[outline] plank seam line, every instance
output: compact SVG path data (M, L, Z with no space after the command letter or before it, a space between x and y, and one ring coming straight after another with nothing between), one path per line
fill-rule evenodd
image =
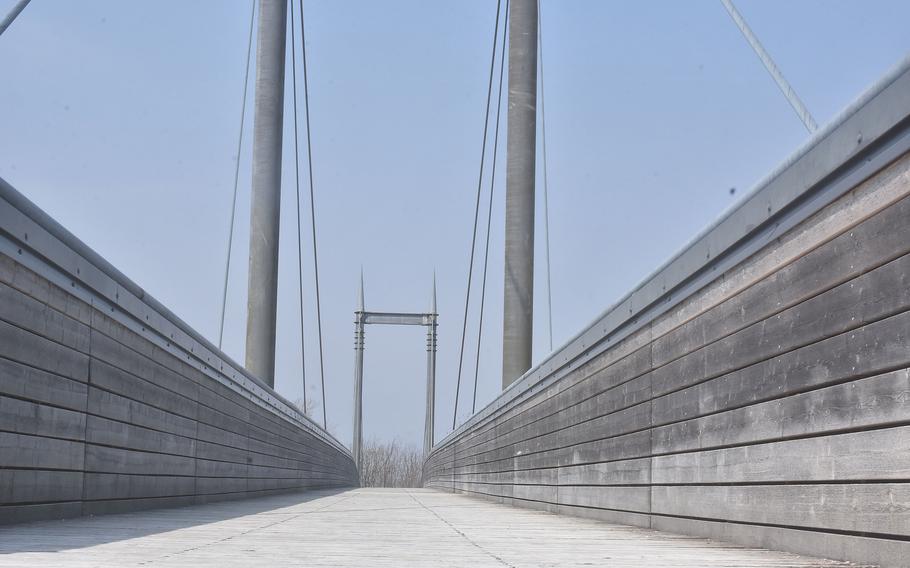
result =
M101 315L113 323L165 353L191 372L231 390L231 385L236 386L239 391L232 391L244 400L248 400L253 406L266 411L263 415L274 417L276 421L268 420L280 428L291 427L304 431L330 449L342 453L349 453L347 449L330 434L319 428L286 413L278 406L254 391L244 387L235 375L231 376L212 365L211 361L203 362L201 358L206 349L217 360L227 365L230 370L235 371L251 380L255 387L264 388L257 381L246 375L242 368L236 365L220 350L209 349L209 345L203 340L189 332L169 319L167 309L163 315L159 309L151 305L146 305L149 309L161 315L165 321L175 326L179 332L194 340L203 349L198 353L188 352L183 346L175 341L174 346L189 357L194 356L198 366L184 362L182 357L164 349L163 344L171 342L160 331L130 312L120 310L130 323L146 328L151 337L157 337L160 341L153 340L141 334L135 329L114 317L110 317L95 305L95 297L99 297L100 292L90 287L83 289L91 296L90 301L86 301L67 287L61 286L55 277L48 278L47 274L28 266L14 256L0 252L14 263L29 273L48 282L51 287L75 297L80 303L90 307L93 311L91 318L96 314ZM65 281L73 281L72 277L55 264L36 251L30 250L35 259L50 264L43 267L56 274L61 273ZM280 404L290 407L294 406L275 393L264 394L275 396ZM57 308L39 298L33 298L37 301L58 312ZM101 333L113 341L120 342L95 327L95 331ZM200 385L215 393L219 394L207 385ZM136 301L145 302L141 295L136 297ZM33 296L26 291L13 288L29 296ZM165 366L164 368L176 374L181 374ZM7 233L0 228L0 237ZM127 287L129 293L135 292L131 288ZM80 280L80 285L86 284ZM129 349L134 350L128 346L123 346ZM31 332L39 337L43 336ZM184 379L191 380L184 375ZM140 355L146 355L136 351Z
M171 352L120 322L102 314L116 325L122 327L128 333L160 350L179 366L186 369L179 370L158 361L134 347L94 326L93 329L121 348L148 362L155 368L163 369L167 373L175 375L175 379L182 380L206 390L216 396L247 411L266 410L262 417L276 427L275 435L287 439L279 433L283 428L294 427L310 435L316 441L337 453L340 449L319 435L319 429L302 426L303 422L292 420L271 403L258 394L246 388L235 378L230 378L222 369L217 369L209 362L202 362L201 355L187 350L144 322L134 317L129 316L152 335L181 351L189 357L194 357L204 367L200 369L183 361L182 357ZM189 399L186 395L151 381L96 355L91 358L146 382L161 389ZM218 392L216 385L229 390L243 402L253 404L252 409L231 399ZM208 374L205 370L210 370L232 384L236 385L241 391L233 390L218 379ZM201 403L197 399L196 403L220 413L217 408ZM103 312L92 304L93 310L99 313ZM263 403L258 405L253 399L254 397ZM220 359L217 352L213 354Z
M614 488L684 487L742 487L765 486L813 486L817 485L834 486L873 485L896 484L910 484L910 478L877 478L873 479L823 480L794 480L730 482L703 482L681 483L632 483L628 484L560 483L555 484L541 483L508 482L488 481L456 481L461 484L506 486L537 487L559 488L564 487L597 488L607 487Z
M816 527L801 526L726 519L668 514L664 513L644 512L624 509L586 506L543 501L518 497L505 496L465 490L466 493L472 493L495 499L509 499L515 501L530 502L559 507L569 507L588 510L601 511L609 511L656 517L719 523L730 525L741 525L794 530L815 533L834 534L844 536L851 536L893 541L910 542L910 535L857 531ZM540 511L550 514L558 514L548 511Z
M209 385L205 384L206 381L213 382L223 388L230 388L200 369L185 363L181 357L150 341L139 333L114 320L115 324L124 328L126 332L162 351L169 358L169 362L176 362L177 366L184 368L180 370L159 361L130 344L100 329L95 330L121 348L148 362L152 366L160 369L198 387L203 388L226 401L243 406L225 396ZM209 363L201 363L207 368L238 386L242 391L231 390L232 394L240 397L244 402L251 401L251 396L263 400L261 396L247 389L234 379L227 376L223 371L216 369ZM283 421L269 421L280 427L284 427L287 420L269 404L265 407L254 403L255 407L268 411L268 415L279 418ZM154 330L151 330L168 344L175 346L189 356L194 356L199 360L198 354L188 351ZM95 359L144 380L147 380L103 358L93 355ZM160 387L167 391L182 394L165 387ZM295 426L299 426L294 422L289 422ZM148 326L140 321L140 325ZM194 377L190 375L199 375Z
M18 471L76 473L86 476L93 475L113 475L129 477L139 477L181 479L198 479L205 480L224 479L267 480L297 480L306 479L307 476L280 477L256 475L208 475L165 473L138 473L134 472L81 469L57 468L48 467L0 466L0 471ZM321 478L323 474L332 474L338 470L330 470L322 471L282 468L267 466L257 466L261 467L268 467L312 475Z
M57 501L36 501L0 503L0 509L27 506L77 504L81 503L86 504L120 502L126 503L130 502L169 499L203 498L230 495L249 495L254 496L259 493L290 493L298 491L305 493L312 490L351 487L348 483L333 484L307 484L283 487L226 492L163 495L159 496L144 496L117 498L86 499Z
M507 562L499 556L488 550L473 540L447 520L414 496L410 490L405 493L421 507L435 516L439 520L454 531L470 544L485 554L489 556L504 566L511 568L518 568Z
M200 457L188 454L179 454L117 445L51 435L30 433L4 429L0 429L0 433L6 433L39 438L44 438L71 442L100 447L144 453L200 460L220 463L246 465L254 465L260 467L272 467L280 469L295 469L279 466L271 466L259 464L253 464L246 462L238 462L222 459ZM173 436L184 438L193 442L201 442L225 448L273 458L300 462L312 466L324 465L325 462L314 462L298 458L291 458L258 452L241 448L221 444L204 440L193 439L163 431L147 428L126 422L121 423Z
M155 559L144 563L149 563L172 558L185 553L216 545L233 539L238 537L242 537L248 534L273 527L299 518L313 511L305 511L299 514L289 515L282 519L271 522L263 525L240 531L235 534L175 552L162 555ZM347 494L338 499L329 503L322 507L312 510L319 511L328 508L346 499L350 498Z
M781 400L800 395L892 373L908 369L906 362L896 365L891 365L870 371L860 373L826 383L812 385L775 396L760 398L744 403L713 411L665 422L655 423L641 429L622 432L614 435L541 450L536 450L522 453L521 455L532 455L550 451L566 449L578 445L595 441L601 441L647 430L661 428L737 410L777 400ZM631 405L564 427L472 454L465 455L455 458L460 460L482 456L489 453L500 451L510 446L527 442L547 436L640 406L650 403L654 400L674 393L668 393L663 395ZM727 375L716 377L695 383L674 392L685 390ZM883 319L867 325L871 325L910 312L907 310L898 314L894 314ZM855 332L857 328L844 333ZM828 338L838 337L843 334L839 334Z
M775 359L838 337L854 334L866 328L906 314L910 311L909 307L899 311L865 321L858 326L788 350L780 352L772 356L729 371L693 382L681 387L658 395L647 400L636 403L544 433L517 440L513 444L525 442L561 431L662 398L697 387L708 382L734 374ZM816 390L907 368L905 364L900 364L860 373L819 385L813 385L772 396L760 398L714 411L652 425L654 427L662 427L702 417L714 415L774 400L782 399ZM641 374L605 389L568 407L556 411L526 424L517 426L499 437L503 437L531 426L539 422L560 414L564 411L585 403L592 399L624 386L630 382L648 375L650 371ZM477 456L506 447L499 447L470 454L462 454L456 458L461 459ZM476 448L495 440L486 440L475 443L461 451L466 451Z
M4 397L32 403L39 405L73 412L152 430L190 439L189 436L138 424L85 410L79 410L72 407L17 394L0 391L0 397ZM129 397L108 387L85 383L80 381L75 382L119 397L185 420L195 422L200 422L207 426L231 434L244 436L248 434L227 429L210 422L182 414L172 410L151 404L139 399ZM246 421L245 425L275 436L280 440L286 441L296 445L305 447L317 453L323 453L327 455L333 455L338 452L332 447L324 444L314 447L309 443L317 440L308 431L302 431L305 440L299 441L275 433L250 423ZM300 450L258 437L249 436L253 440L291 451L300 451ZM232 419L237 418L207 405L196 403L200 406ZM39 371L43 371L27 364L15 362ZM182 398L193 401L184 395L178 395ZM215 444L218 442L209 442Z
M893 420L865 426L841 428L833 428L822 431L769 438L764 438L737 443L702 446L690 449L646 454L614 460L610 460L564 464L559 467L565 467L571 465L585 465L589 463L607 463L613 461L624 461L628 459L640 459L732 448L758 445L782 441L813 438L845 433L868 431L907 425L909 421L903 420ZM457 465L452 467L467 467L483 465L516 458L543 454L549 452L556 452L569 449L575 446L611 440L645 432L651 432L656 427L647 427L625 432L611 436L589 440L544 450L524 452L519 455L514 454L496 459L479 462ZM545 468L521 468L525 469L547 469ZM889 374L885 373L868 378ZM902 366L901 370L906 370Z
M5 355L0 354L0 361L4 361L24 367L45 374L52 376L56 379L60 379L72 382L87 387L88 383L87 378L83 379L79 379L67 376L57 372L36 367L31 363L27 362ZM86 356L86 361L90 360L90 357Z
M155 382L109 362L97 356L93 355L90 360L100 363L166 392L179 397L201 407L234 420L238 420L236 417L198 400L176 391L170 389ZM192 417L175 410L168 409L139 399L130 397L109 387L93 384L92 387L97 389L120 397L188 420L199 421L198 417ZM296 444L301 443L282 434L281 430L285 425L268 420L267 416L256 414L263 417L274 426L279 427L274 431L267 430L247 421L246 425L263 431L283 440ZM334 453L338 450L305 429L299 430L308 437L307 442L316 442ZM259 411L255 408L247 408L211 390L206 389L230 403L235 404L244 410L255 413ZM207 422L201 421L206 424L239 435L247 435L242 433L223 429ZM253 438L258 440L291 450L291 448L263 440L259 438ZM177 375L182 378L194 382L193 379ZM194 384L201 387L198 383Z
M871 318L860 322L854 327L834 333L804 344L796 345L785 351L780 351L773 355L718 374L706 377L700 380L660 394L648 400L615 410L605 414L591 418L539 435L516 441L515 443L520 443L586 423L651 401L684 391L719 378L724 377L767 362L834 338L854 333L864 328L904 314L910 311L909 305L892 312L887 312L875 318ZM703 416L708 416L757 404L757 402L751 402L737 406L696 416L653 425L655 428L682 422ZM647 375L654 370L650 370L632 378L610 387L566 408L571 408ZM523 425L518 425L508 432L499 435L502 437L561 413L562 409ZM783 398L824 387L823 386L800 391L796 391L767 399L772 400ZM470 454L462 454L458 459L476 456L492 451L497 451L496 448ZM463 451L476 448L491 441L487 440L479 442L467 447ZM861 373L854 376L858 378L867 378ZM870 376L874 376L884 371L874 371ZM891 370L896 370L905 367L900 366ZM850 381L849 377L841 381Z
M757 440L735 444L708 446L693 449L633 456L609 460L587 461L575 463L500 471L494 473L504 473L512 471L529 471L545 469L560 468L607 463L612 463L637 459L644 459L692 453L697 453L718 450L752 446L785 441L809 439L845 434L882 430L910 425L910 420L900 420L859 427L834 429L797 435ZM512 459L513 458L501 458L501 459L474 464L455 466L461 468L468 467ZM487 472L478 472L482 474Z

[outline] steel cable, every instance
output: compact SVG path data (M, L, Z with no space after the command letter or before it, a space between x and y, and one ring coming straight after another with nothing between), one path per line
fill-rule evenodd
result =
M552 353L553 347L552 301L551 276L550 249L549 214L548 197L548 172L546 138L544 71L542 31L540 2L538 2L538 50L540 85L540 100L541 122L542 129L541 136L542 145L543 175L544 221L547 290L548 325L549 348Z
M306 370L304 308L303 273L302 254L302 239L300 205L298 126L296 58L296 45L294 15L294 5L293 0L290 4L291 18L291 43L293 114L295 187L296 191L296 220L298 269L299 313L301 345L301 366L303 390L303 413L307 414Z
M491 174L485 247L480 305L474 378L472 404L472 416L476 411L476 399L480 357L482 332L489 253L492 214L495 180L502 101L502 89L503 83L506 41L507 35L505 31L507 29L510 3L506 0L506 8L504 16L501 53L498 91L497 100L497 108L492 156Z
M313 174L311 131L311 120L310 122L308 79L303 4L303 0L299 0L299 11L303 77L304 83L304 109L306 125L307 150L311 221L315 285L319 354L323 418L323 427L327 430L327 415L325 393L325 384L323 346L323 336L321 320L321 307L317 245L316 221Z
M240 157L242 146L248 88L253 35L255 15L256 1L251 2L251 11L245 74L240 121L240 126L237 146L231 214L230 218L226 264L224 278L221 312L220 319L218 348L222 349L226 306L229 276L231 260L237 200L240 163Z
M458 401L460 393L460 381L463 369L464 349L466 335L471 287L473 273L474 257L476 246L478 221L483 179L483 172L486 154L486 145L488 134L490 108L499 30L500 15L502 0L497 0L497 6L491 57L482 144L480 167L475 205L473 229L467 283L462 333L457 376L453 420L453 430L455 429L457 421Z

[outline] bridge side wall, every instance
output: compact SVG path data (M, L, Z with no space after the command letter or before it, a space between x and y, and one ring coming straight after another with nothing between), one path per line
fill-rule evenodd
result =
M0 180L0 524L188 504L269 494L274 492L357 485L352 457L344 447L232 361L66 233Z
M574 360L569 345L554 353L534 379L517 391L509 391L434 448L424 467L428 486L532 508L839 559L904 567L910 555L910 154L903 150L880 167L865 153L821 176L822 185L850 183L848 187L784 232L769 214L770 232L759 249L720 272L711 258L703 261L710 281L680 298L667 294L656 303L628 310L629 333L604 326L596 343L588 343ZM819 186L790 200L789 210L807 206ZM878 147L895 149L899 126ZM659 304L670 306L653 318L641 314ZM713 257L723 258L732 248L714 249ZM867 169L859 179L846 173ZM759 224L746 240L762 232Z

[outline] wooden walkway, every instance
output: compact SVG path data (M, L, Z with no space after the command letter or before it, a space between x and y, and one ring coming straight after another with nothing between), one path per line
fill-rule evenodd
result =
M141 566L166 567L358 567L365 566L410 567L423 566L518 567L593 566L628 567L790 567L848 566L843 563L806 558L791 554L742 548L704 540L521 509L431 490L361 489L343 491L294 494L192 507L38 523L0 528L0 566L65 568L72 567Z

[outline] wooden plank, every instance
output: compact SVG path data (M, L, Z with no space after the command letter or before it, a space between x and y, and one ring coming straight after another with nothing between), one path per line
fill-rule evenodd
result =
M86 442L93 444L110 446L128 449L192 457L196 455L197 444L202 444L191 437L184 437L171 433L90 415L87 419L86 426Z
M578 486L559 486L558 503L564 505L581 506L630 512L649 513L651 508L651 489L646 487Z
M677 330L654 340L654 365L661 366L709 343L718 340L862 274L884 263L910 252L910 228L906 222L910 215L910 199L905 198L821 246L809 251L799 259L782 267L745 290L708 310Z
M910 371L901 370L784 398L653 429L653 450L655 454L677 452L770 441L788 437L812 435L852 428L869 428L906 420L910 413L910 399L905 395L910 389Z
M0 320L0 357L7 359L68 378L85 382L88 376L89 359L87 355Z
M84 353L88 353L90 342L89 326L70 317L46 305L7 285L0 282L0 319L10 324L41 336L49 340Z
M245 477L249 475L249 466L245 464L197 458L195 470L196 474L201 477Z
M745 546L783 549L803 554L841 558L866 566L902 568L906 558L910 557L910 541L888 539L779 527L762 527L758 529L754 525L735 523L704 521L672 517L652 516L651 526L659 530L704 537L719 541L735 542Z
M905 537L910 535L910 483L852 483L815 485L807 484L784 485L688 486L653 486L652 491L653 513L732 522L759 523L790 527L803 527Z
M198 384L184 376L176 373L164 366L159 362L151 359L97 332L92 341L92 370L93 384L97 373L106 371L105 377L109 376L112 368L123 374L142 379L160 389L181 397L194 401L198 400Z
M133 450L86 444L85 449L85 472L92 472L131 474L194 476L196 463L194 457L144 452Z
M191 438L197 436L197 422L191 418L185 417L106 390L101 390L93 385L89 390L88 405L88 412L97 416L169 433L184 437Z
M82 512L82 503L77 501L52 503L24 505L0 505L0 525L6 525L44 520L66 519L80 516Z
M562 485L618 485L649 484L651 480L651 458L636 459L615 461L582 465L559 467L558 472L558 483Z
M198 458L245 464L249 464L253 461L247 450L230 446L225 446L200 440L195 443L196 450L194 455Z
M196 477L195 494L200 495L235 492L236 493L249 491L248 485L252 480L245 476L236 478L226 477Z
M202 422L198 422L196 430L196 437L198 440L221 445L231 446L238 449L245 450L249 449L249 441L247 436L211 426Z
M62 469L73 470L79 470L83 469L85 448L82 442L6 432L0 432L0 468Z
M119 499L92 501L82 501L82 514L86 516L111 515L122 513L168 507L185 507L195 504L195 497L191 496L164 497Z
M195 491L195 478L188 476L166 476L109 474L86 472L85 480L84 500L132 499L158 497L191 496Z
M910 272L910 255L898 259L784 311L767 320L763 320L711 344L669 364L651 371L655 396L677 390L699 381L721 375L773 357L901 312L910 307L910 286L906 281Z
M147 337L128 328L97 310L93 320L93 327L102 339L98 346L106 351L112 349L111 353L114 357L125 356L132 361L149 361L161 368L154 371L165 375L184 377L187 384L198 384L204 375L184 360L183 356L188 358L193 355L169 343L167 337L163 338L168 349L162 348ZM99 350L98 355L103 357L108 362L119 366L116 360L110 360ZM154 331L141 328L149 336L158 334ZM133 371L130 367L121 367L126 370Z
M0 358L0 393L13 397L27 399L31 401L84 412L86 408L86 404L88 388L86 383L69 379L28 366Z
M162 387L156 382L155 378L150 376L142 377L113 366L98 359L93 358L91 362L92 368L92 386L109 391L191 420L196 420L197 403L194 398Z
M81 499L83 484L83 472L28 469L19 470L0 469L0 505L23 503L74 501Z
M891 480L910 480L910 452L902 450L910 447L910 426L891 428L744 446L740 447L655 457L651 462L653 484L687 484L732 483Z
M48 406L23 400L0 396L0 431L12 432L76 440L83 440L85 435L86 415L82 413L66 409Z
M910 332L910 311L902 313L761 362L694 386L653 399L654 423L658 425L794 394L857 377L873 375L897 368L910 366L910 351L906 347Z
M92 308L85 302L75 297L67 290L60 288L8 256L0 253L0 281L42 303L87 325L91 324L91 316Z

